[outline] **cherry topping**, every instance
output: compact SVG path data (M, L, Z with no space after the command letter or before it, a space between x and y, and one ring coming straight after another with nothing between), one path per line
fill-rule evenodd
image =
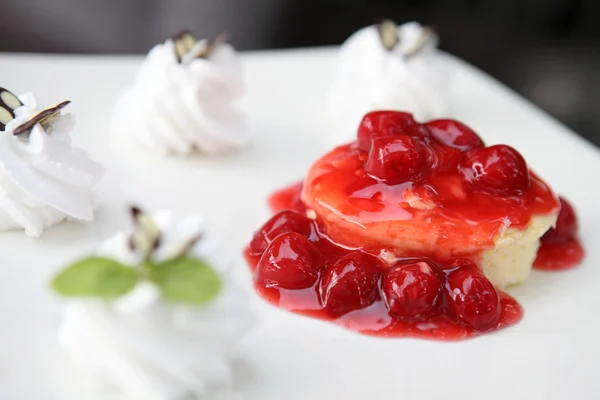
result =
M311 252L313 248L311 243L303 236L298 233L292 232L288 232L279 235L269 246L260 260L256 272L256 282L266 287L271 287L287 289L304 289L312 286L317 282L318 276L318 271L313 262L313 258Z
M425 124L433 137L443 144L450 147L458 149L462 151L467 151L476 148L484 147L484 144L482 140L472 129L460 122L449 119L441 119L430 121Z
M559 243L566 242L575 238L578 230L578 222L573 208L564 198L559 197L561 208L558 217L555 228L552 228L546 232L542 238L542 242L553 243Z
M498 293L490 281L482 274L470 268L462 268L452 272L448 275L446 287L447 307L450 313L475 329L482 331L493 328L501 316L500 298Z
M512 194L517 194L529 188L530 184L530 178L527 165L523 157L516 150L509 146L505 145L497 145L489 147L474 149L467 152L465 161L463 162L462 172L466 180L472 183L476 186L491 191Z
M298 212L290 210L285 210L279 212L269 219L254 235L249 247L249 253L253 256L260 256L266 249L271 242L279 235L286 232L295 232L308 237L311 232L311 221L304 215Z
M359 126L357 134L357 141L359 149L365 151L369 151L372 139L391 136L402 133L404 133L405 128L416 126L417 124L412 115L409 113L394 111L376 111L365 114Z
M385 275L382 281L382 292L384 300L392 316L407 318L424 317L434 312L438 306L442 285L437 271L427 261L420 261L399 266L389 270Z
M322 304L328 313L334 317L338 317L349 312L367 307L377 300L378 292L378 282L381 276L382 263L376 257L359 251L355 251L347 255L325 269L322 275L319 285L319 293Z
M401 183L410 180L416 180L423 172L426 162L426 158L422 153L418 142L409 136L404 134L399 134L394 136L382 137L373 139L369 156L365 164L365 171L371 175L390 185Z

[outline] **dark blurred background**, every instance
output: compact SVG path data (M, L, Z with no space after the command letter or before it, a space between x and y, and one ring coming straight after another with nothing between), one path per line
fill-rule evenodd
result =
M313 46L339 44L355 30L382 17L388 17L400 22L414 20L435 26L440 33L442 48L468 61L499 79L596 144L600 144L600 0L295 0L0 0L0 51L88 53L145 53L154 45L185 26L201 36L212 36L222 31L229 32L232 43L241 50Z

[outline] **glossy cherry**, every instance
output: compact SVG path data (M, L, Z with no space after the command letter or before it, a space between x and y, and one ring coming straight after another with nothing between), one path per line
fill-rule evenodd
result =
M355 251L343 257L323 271L319 287L319 295L322 303L328 314L334 317L339 317L351 311L361 309L370 305L378 298L378 284L381 274L382 265L378 258L359 251Z
M423 153L420 145L416 140L405 134L399 134L392 136L384 137L373 139L371 149L364 168L369 175L373 176L390 185L397 184L410 180L414 181L419 179L425 169L426 163L426 157Z
M409 318L424 317L433 313L437 308L441 297L442 283L440 280L439 273L431 264L425 261L420 261L394 267L386 272L382 280L382 295L391 315L402 318Z
M255 279L258 284L268 288L297 289L304 289L312 286L318 281L318 268L313 264L312 245L305 237L298 233L292 232L288 232L279 235L269 246L259 261L256 271Z
M467 152L466 157L461 170L465 179L473 184L477 187L490 191L516 195L529 188L530 184L530 178L527 165L523 157L516 150L509 146L505 145L497 145L489 147L474 149Z
M249 254L253 256L260 256L266 249L271 242L279 235L286 232L295 232L308 237L311 232L311 221L304 215L298 212L290 210L285 210L277 213L266 222L254 235L249 247Z
M481 138L470 128L464 124L458 121L450 119L440 119L431 121L430 121L425 124L432 136L441 143L447 146L463 151L467 151L472 149L485 147Z
M555 228L551 228L542 238L542 241L548 243L559 243L566 242L575 238L576 238L578 229L578 222L573 208L564 198L560 197L561 209L556 224Z
M357 139L358 147L364 151L369 151L372 140L376 138L392 136L397 134L404 133L407 128L415 127L418 125L410 113L394 111L376 111L365 114L359 126L357 134Z
M482 274L470 268L459 268L448 275L447 282L445 290L446 294L446 306L450 314L477 330L482 331L492 329L497 323L501 315L500 298L498 293L490 281Z

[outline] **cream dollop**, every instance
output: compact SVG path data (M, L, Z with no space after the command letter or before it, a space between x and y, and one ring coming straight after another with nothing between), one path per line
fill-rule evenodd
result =
M18 97L24 105L15 110L15 118L6 124L5 131L0 133L0 230L23 229L28 236L39 237L45 229L64 220L93 221L94 209L91 189L105 173L103 167L91 159L85 151L71 146L69 134L74 124L74 120L71 114L62 114L46 131L40 124L36 124L30 132L15 136L13 132L17 127L42 110L37 104L33 95L29 93Z
M394 110L412 112L417 120L422 121L447 116L448 110L447 96L449 76L449 69L437 48L437 36L432 34L422 47L421 40L429 31L418 23L412 22L398 26L399 43L391 50L387 50L383 45L376 25L363 28L351 35L340 48L332 84L328 94L328 109L334 123L345 130L355 132L363 115L372 110ZM421 49L414 53L415 48Z
M149 53L143 63L132 86L125 91L116 103L111 120L111 130L113 141L127 146L140 147L162 154L187 155L196 150L209 155L225 152L246 144L249 138L245 126L243 113L236 107L235 102L241 97L245 90L240 64L233 47L225 43L218 44L207 58L196 58L180 63L176 57L174 40L170 39L163 44L156 45Z
M232 376L231 359L240 340L255 323L244 294L233 282L228 271L228 262L218 256L214 243L203 240L192 249L192 254L207 261L221 277L223 287L217 298L205 306L194 307L170 303L162 299L157 288L149 283L138 284L131 293L113 302L97 300L77 300L68 305L59 332L59 340L74 361L134 397L147 400L182 400L211 397L212 393L227 393L231 390ZM161 231L161 244L153 259L157 261L168 259L202 230L202 221L197 215L175 224L169 212L160 212L153 217ZM125 264L134 264L140 261L139 256L129 246L130 232L121 232L103 243L97 254L119 260Z

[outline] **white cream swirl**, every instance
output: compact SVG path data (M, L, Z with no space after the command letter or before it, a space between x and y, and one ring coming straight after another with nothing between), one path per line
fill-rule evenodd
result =
M209 155L221 153L245 145L248 140L248 133L245 126L243 113L236 107L235 102L245 91L240 64L233 47L228 44L220 44L215 47L208 58L197 58L180 64L176 59L174 41L170 39L164 43L155 46L149 53L143 63L132 86L128 88L115 105L111 122L111 131L114 142L123 142L130 147L143 147L161 154L187 155L196 150Z
M29 134L14 135L13 131L31 117L41 111L32 94L26 94L18 97L24 105L15 110L15 119L7 123L4 132L0 132L0 230L23 229L28 236L39 237L45 229L66 219L85 221L93 221L94 209L91 189L103 175L104 171L103 167L89 158L86 152L80 149L71 147L69 134L74 124L71 114L61 115L46 132L40 124L35 125Z
M80 300L71 302L67 307L64 321L59 330L60 343L69 353L73 361L97 374L107 382L118 386L131 397L147 400L213 399L215 393L231 393L232 370L230 361L238 342L254 324L254 318L248 307L244 294L234 283L228 273L228 263L216 255L214 244L203 240L193 250L193 254L206 260L222 278L222 288L217 298L206 306L194 307L170 303L162 299L156 287L149 283L140 284L129 294L113 303L99 300ZM155 254L155 261L169 259L174 251L202 231L202 221L196 216L174 224L169 212L160 212L153 218L161 230L161 246ZM130 233L122 232L105 241L98 253L121 261L126 264L138 263L140 257L131 251L129 245Z
M398 26L399 44L389 51L382 45L377 26L366 27L354 33L340 48L332 84L328 94L328 110L334 122L346 129L355 130L364 114L374 110L399 110L413 113L416 119L422 121L447 116L448 110L448 92L449 71L448 67L437 49L437 36L433 36L418 52L411 54L414 48L418 46L426 29L414 21Z

